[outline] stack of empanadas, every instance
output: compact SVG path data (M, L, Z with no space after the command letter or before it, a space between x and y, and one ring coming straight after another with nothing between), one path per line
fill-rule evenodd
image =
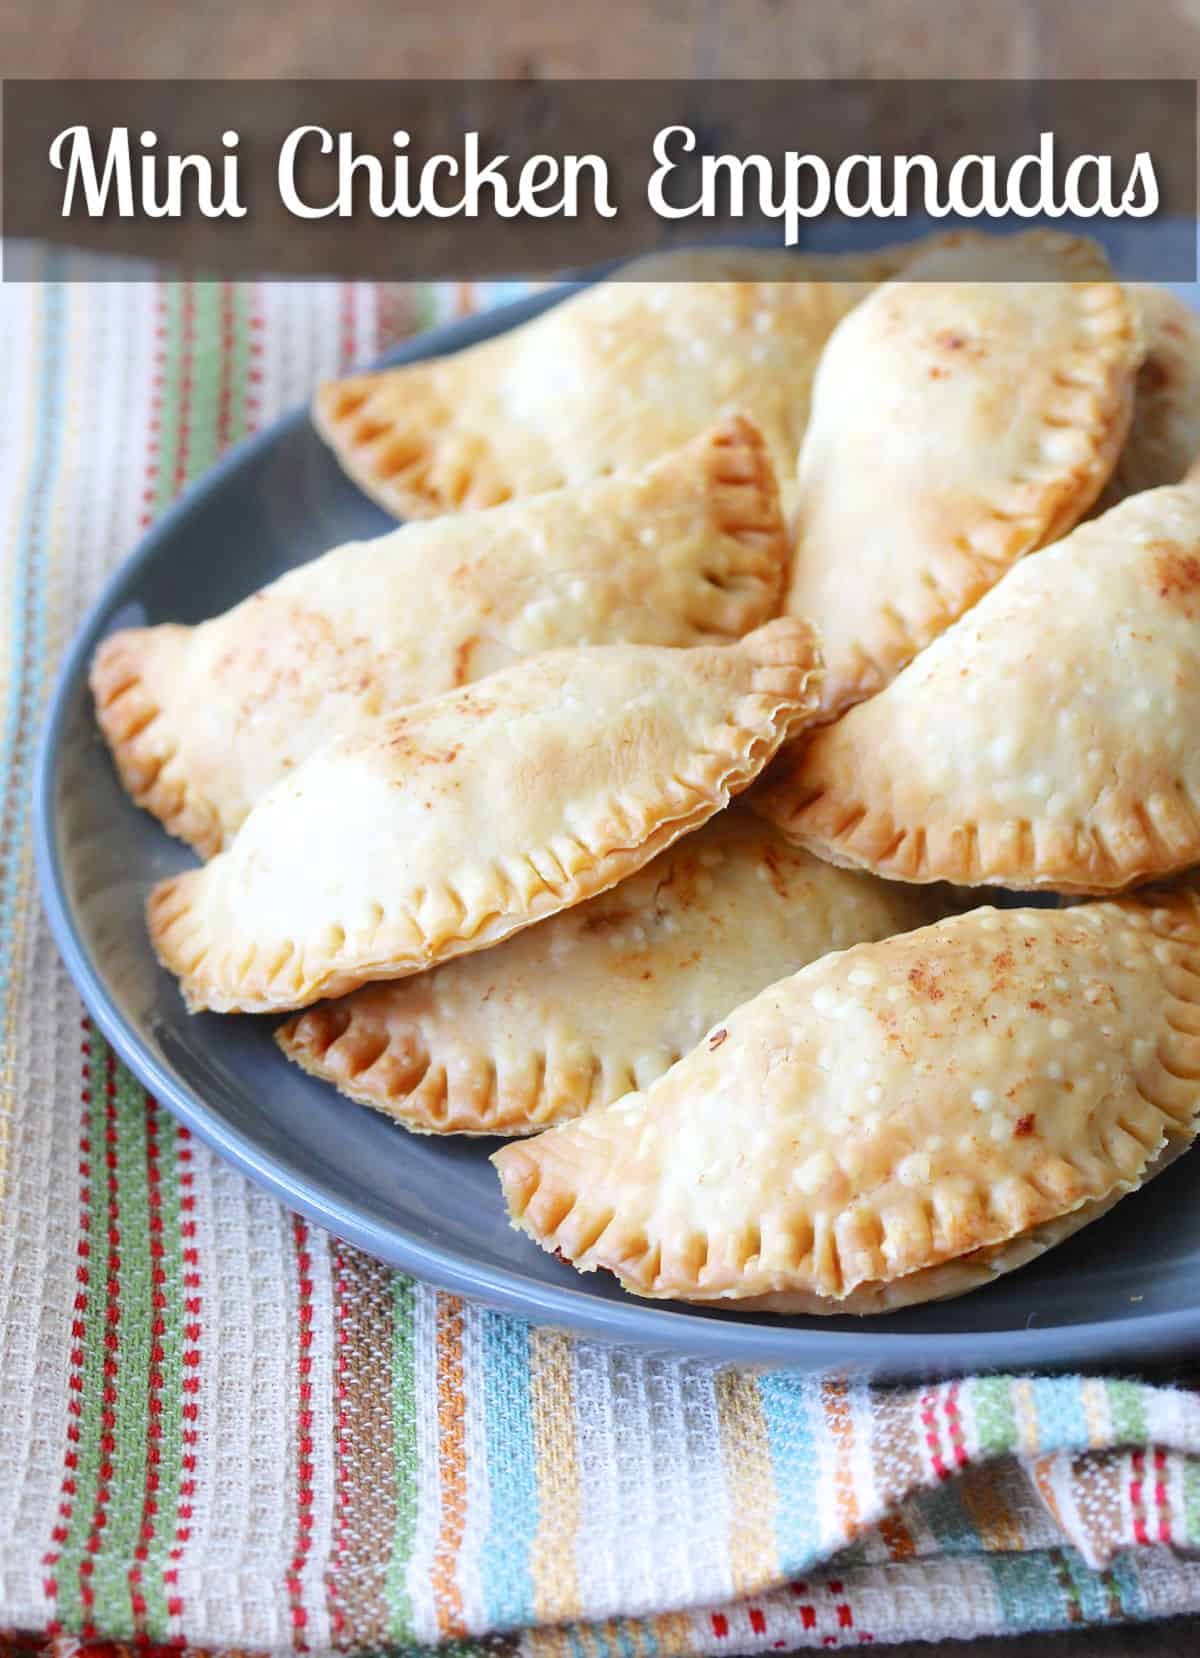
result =
M1200 847L1200 436L1200 328L1172 295L1120 284L1091 242L1036 231L996 241L997 279L981 280L987 238L951 236L843 264L737 251L692 255L589 288L522 328L459 355L363 375L321 390L315 420L349 473L389 509L425 521L325 554L210 622L121 631L103 643L92 670L98 718L128 792L209 861L155 888L147 907L152 944L194 1009L277 1015L279 1047L312 1074L419 1133L513 1136L493 1157L514 1224L579 1269L607 1268L634 1294L792 1313L873 1312L970 1289L1033 1258L1135 1190L1192 1142L1200 1108ZM992 908L976 887L1067 895L1057 907Z

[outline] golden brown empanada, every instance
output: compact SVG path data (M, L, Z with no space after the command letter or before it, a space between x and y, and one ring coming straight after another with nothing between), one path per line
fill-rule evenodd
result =
M150 894L151 938L164 964L181 978L189 1006L229 1012L294 1009L376 979L397 978L487 945L615 884L727 804L813 712L819 697L820 654L808 624L789 618L770 622L735 645L678 650L615 644L544 653L472 685L423 702L316 752L256 804L229 849L204 867L165 881Z
M751 803L789 837L830 860L911 881L939 880L1085 893L1111 891L1200 862L1200 488L1199 481L1136 495L1014 568L972 611L917 658L886 690L784 757Z
M651 1083L725 1012L776 979L833 949L918 926L946 909L929 892L839 870L795 848L738 803L614 888L484 951L401 981L368 985L350 996L309 1009L276 1033L284 1052L311 1073L424 1133L529 1134Z
M800 456L794 568L787 609L812 619L821 632L827 667L822 710L828 718L877 691L924 646L980 598L1016 559L1069 530L1093 502L1111 471L1129 424L1140 339L1132 306L1097 248L1083 239L1040 231L1002 240L996 253L1005 281L962 280L980 270L980 241L972 237L927 253L853 309L830 338L815 377L810 421Z
M1200 906L1192 892L1158 894L1061 910L976 910L909 934L825 957L741 1006L647 1091L494 1154L514 1223L581 1269L608 1268L637 1295L699 1301L723 1300L779 1312L875 1312L976 1287L1041 1251L1133 1189L1192 1139L1200 1099Z
M400 516L422 517L483 506L643 466L695 436L723 411L743 410L761 425L787 497L807 416L811 379L820 353L834 325L876 281L900 267L915 251L912 247L843 259L812 259L774 251L698 251L647 261L647 273L672 269L707 280L619 280L593 285L518 329L456 354L343 379L320 388L313 405L314 422L350 476L385 508Z
M1126 442L1100 504L1105 509L1134 493L1180 482L1200 454L1200 319L1189 305L1165 288L1139 283L1129 289L1140 316L1146 354L1136 376L1133 419Z
M574 644L625 642L684 646L739 637L780 610L789 547L774 474L758 428L734 416L635 477L604 480L478 513L402 528L374 541L343 546L289 573L223 616L191 628L170 624L115 633L97 651L91 677L99 721L130 795L206 857L222 850L260 796L324 742L352 735L379 714L480 678L530 654Z

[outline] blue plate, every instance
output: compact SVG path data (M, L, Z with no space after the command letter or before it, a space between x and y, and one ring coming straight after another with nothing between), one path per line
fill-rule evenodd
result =
M509 1228L484 1142L414 1137L289 1065L273 1045L271 1020L187 1015L174 982L158 968L145 937L142 905L152 883L191 862L190 855L124 797L93 720L85 674L97 641L118 625L198 620L223 610L278 574L342 541L383 532L391 523L346 480L301 411L236 449L160 521L106 588L73 643L57 682L41 747L36 780L36 854L42 893L55 936L94 1020L147 1089L223 1156L307 1217L383 1260L431 1282L544 1322L603 1338L746 1364L910 1376L999 1368L1113 1365L1179 1356L1200 1346L1200 1161L1193 1155L1045 1260L969 1297L865 1321L847 1318L777 1320L632 1301L604 1274L580 1277ZM391 359L402 362L459 349L525 321L555 300L548 294L426 335Z

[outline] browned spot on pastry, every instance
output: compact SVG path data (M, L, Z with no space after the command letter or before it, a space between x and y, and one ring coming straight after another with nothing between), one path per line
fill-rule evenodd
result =
M770 846L764 846L762 852L762 859L768 871L771 884L779 897L786 900L789 896L789 889L775 849Z
M1160 541L1149 544L1149 550L1153 553L1155 574L1160 598L1176 604L1188 615L1191 611L1184 601L1191 600L1200 590L1200 556L1187 552L1175 542Z
M722 1027L712 1032L708 1040L708 1046L710 1051L714 1051L724 1043L728 1035L728 1030Z
M416 765L449 765L456 759L461 749L461 745L451 745L444 748L426 747L416 740L403 722L397 721L387 739L388 749Z
M1040 1000L1029 1000L1028 1006L1031 1011L1045 1011L1047 1007L1046 1003Z
M1036 1116L1032 1113L1028 1113L1021 1116L1014 1126L1014 1136L1019 1137L1025 1137L1030 1135L1035 1131L1036 1123Z
M933 335L932 342L935 352L949 355L953 359L961 360L965 357L980 359L986 355L985 348L977 342L973 341L965 334L953 328L945 328ZM929 377L936 379L948 377L954 364L935 360L929 368Z
M453 683L455 688L465 685L470 677L470 656L479 641L478 635L472 635L460 642L456 648L454 658Z
M1162 392L1172 378L1169 364L1159 356L1151 353L1144 361L1137 373L1137 396L1152 396Z
M974 360L979 360L987 356L987 350L983 343L956 329L949 328L939 331L933 338L933 344L937 349L954 357L960 354Z
M1008 976L1014 967L1015 961L1013 953L1010 949L1005 949L998 952L993 959L993 978L992 989L997 991L1005 987L1008 981Z
M923 963L918 963L908 970L908 980L915 993L923 996L932 1001L940 1001L944 996L945 992L932 969Z
M249 603L267 609L263 625L270 631L266 639L250 638L242 629L216 660L213 672L218 683L229 683L238 694L242 717L250 721L260 707L301 695L317 680L324 684L330 693L364 695L373 683L376 665L371 639L361 635L340 641L329 621L318 612L295 606L283 610L266 595L256 594Z
M634 919L634 912L626 908L590 913L581 919L581 931L585 933L598 933L617 928Z
M491 714L494 709L494 703L487 698L477 695L465 695L456 705L456 711L464 717L480 718Z

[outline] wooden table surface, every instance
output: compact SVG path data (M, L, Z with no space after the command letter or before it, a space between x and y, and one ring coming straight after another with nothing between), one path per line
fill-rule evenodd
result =
M572 4L570 0L418 0L359 0L334 6L330 0L205 0L172 8L158 0L123 0L102 10L91 0L39 0L35 14L10 2L0 9L0 62L5 76L62 79L82 77L325 77L329 78L776 77L983 78L1200 76L1200 0L1142 0L1119 6L1096 0L606 0L599 4ZM899 1658L1196 1658L1200 1648L1200 1617L1145 1628L888 1649Z
M122 0L101 8L92 0L39 0L35 8L9 2L0 9L0 66L7 77L487 77L656 76L935 77L1193 76L1200 73L1200 0L957 0L498 0L291 0L204 0L173 6L160 0Z

